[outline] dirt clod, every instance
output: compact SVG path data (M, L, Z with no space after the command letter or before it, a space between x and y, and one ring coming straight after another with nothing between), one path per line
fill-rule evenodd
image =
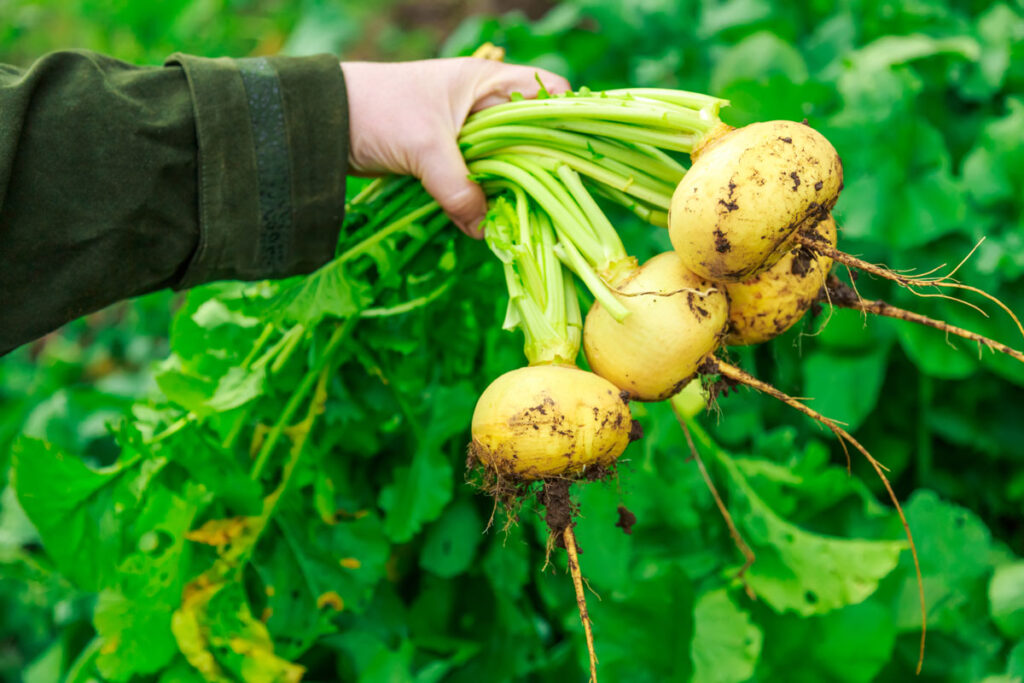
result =
M641 423L637 420L633 419L631 422L629 437L629 441L633 442L643 438L643 429Z
M538 496L538 500L545 508L545 520L558 546L565 547L562 538L564 530L573 524L573 506L569 495L570 482L566 480L547 480L544 484L542 489Z
M637 523L637 517L623 505L619 505L617 509L619 518L615 525L617 527L621 528L626 535L631 535L633 526Z

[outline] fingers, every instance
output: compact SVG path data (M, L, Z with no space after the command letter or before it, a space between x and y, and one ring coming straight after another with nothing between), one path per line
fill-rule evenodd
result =
M476 101L471 110L472 112L509 101L511 93L519 93L528 98L536 97L541 91L541 87L552 95L564 93L571 89L570 83L563 77L543 69L518 65L499 64L482 60L473 60L486 65L488 72L477 91Z
M440 143L425 156L425 161L420 163L419 176L424 187L461 231L473 238L480 239L483 235L479 227L487 211L486 197L479 185L469 179L469 173L464 160L454 141L448 141Z

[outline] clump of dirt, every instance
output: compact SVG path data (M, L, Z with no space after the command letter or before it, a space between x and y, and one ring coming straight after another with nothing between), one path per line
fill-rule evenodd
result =
M631 443L640 439L643 438L644 432L641 424L638 420L634 419L631 422L631 424L629 436L629 440Z
M569 480L550 480L544 482L543 487L537 497L539 502L544 506L545 510L544 518L551 533L551 537L556 547L565 548L564 531L575 525L573 518L577 510L571 500L569 492L570 484ZM577 546L577 552L582 552Z
M727 397L731 391L742 383L723 375L714 381L708 381L707 376L720 375L719 368L716 359L712 356L708 356L698 368L698 373L702 378L709 397L708 404L710 410L712 406L716 405L719 397Z
M637 523L637 517L623 505L620 504L617 509L619 518L615 525L616 527L621 528L626 535L631 535L633 526Z
M791 273L796 276L801 277L805 276L811 269L816 260L816 256L808 247L801 245L797 250L791 265Z

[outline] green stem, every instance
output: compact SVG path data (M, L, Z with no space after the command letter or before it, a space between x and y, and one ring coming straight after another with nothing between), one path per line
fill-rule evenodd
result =
M550 127L557 130L569 130L588 135L600 136L627 142L636 142L648 144L667 150L690 154L704 136L704 133L681 133L673 131L667 131L640 126L603 121L579 120L537 120L533 125Z
M620 97L624 96L637 98L643 100L655 100L668 103L688 109L700 111L709 111L717 116L720 107L728 105L730 101L709 95L687 91L662 88L626 88L603 91L605 95L612 97Z
M603 254L603 248L585 226L578 224L563 203L543 184L532 174L522 168L523 160L518 160L518 164L504 158L474 161L469 164L469 168L472 173L487 174L505 178L519 185L552 217L556 231L558 231L560 240L569 240L581 251L599 262Z
M623 322L630 312L622 302L618 300L597 273L569 241L561 240L554 250L563 263L580 278L595 297L616 321Z
M256 357L262 350L275 330L274 324L267 324L260 335L254 343L252 348L241 364L241 368L249 368L254 361Z
M568 131L533 125L508 125L490 127L460 139L466 159L480 158L508 145L537 144L559 149L573 150L587 155L594 161L611 159L650 176L673 187L678 184L685 172L684 167L654 146L646 145L642 147L622 141L612 141Z
M623 165L612 159L604 159L598 164L570 152L536 145L511 145L501 149L501 157L518 155L546 157L564 163L583 174L664 209L668 209L675 186L670 186L642 172Z
M642 202L614 188L602 183L594 183L594 191L637 215L640 219L652 225L664 228L668 228L668 216L666 212Z
M584 186L578 174L567 165L559 165L556 171L575 200L584 212L605 248L605 261L614 262L627 258L627 253L618 234L604 213Z
M539 100L521 100L491 107L471 115L462 130L463 134L469 135L485 127L543 119L593 119L635 124L651 128L702 134L711 129L718 122L705 117L701 112L671 106L665 106L653 101L648 102L625 98L612 98L597 96L558 98Z
M99 654L104 642L100 636L96 636L88 643L75 660L69 669L64 679L64 683L85 683L93 678L91 669L96 658Z
M340 255L336 260L342 262L351 260L365 253L387 238L407 228L418 220L427 216L432 212L441 209L437 201L431 201L404 215L399 219L377 231L371 236L353 246Z
M313 387L321 370L332 360L334 353L351 332L359 316L353 315L346 319L342 325L338 326L332 334L314 366L306 374L297 388L292 394L285 406L280 416L268 434L256 458L250 474L251 479L258 480L262 475L270 456L288 423L292 418L306 396Z
M364 318L378 317L386 317L403 314L428 305L448 291L454 283L452 279L447 280L434 290L427 294L390 307L367 308L359 315Z
M305 334L306 330L302 324L296 324L288 333L289 338L271 365L269 370L271 374L277 374L292 356Z

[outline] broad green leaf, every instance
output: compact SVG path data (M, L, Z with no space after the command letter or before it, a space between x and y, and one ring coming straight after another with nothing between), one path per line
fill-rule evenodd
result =
M632 536L625 533L615 525L619 520L618 506L622 503L622 497L615 484L594 482L574 487L574 496L580 506L581 516L575 529L576 541L583 551L580 561L588 580L599 590L613 590L630 581L630 568L634 557Z
M462 498L447 508L437 522L432 525L426 535L424 547L420 556L420 566L438 576L451 578L465 572L473 562L482 534L484 525L474 505L467 498Z
M215 377L194 374L193 370L184 365L179 357L171 356L161 365L156 377L157 384L168 399L200 417L205 417L218 412L224 412L243 405L261 396L265 390L266 382L265 368L252 370L237 366L228 368L223 374Z
M383 577L390 550L379 521L372 514L327 525L307 519L305 509L291 508L277 518L275 532L259 548L254 565L263 583L266 600L267 626L281 647L280 654L288 658L298 657L322 635L334 630L330 623L341 613L360 613L369 601L374 587Z
M468 424L475 399L473 390L467 383L455 386L436 388L428 398L428 416L410 465L395 469L394 483L382 489L379 500L381 507L386 510L385 529L389 537L396 542L406 542L426 523L436 519L451 498L453 489L453 465L441 449L446 441L456 434L461 434Z
M892 324L897 328L897 337L902 348L922 372L932 377L946 379L963 379L972 375L978 367L976 348L973 343L933 329L911 323L896 321Z
M521 525L515 525L507 532L493 528L487 533L491 538L488 549L481 562L481 566L496 594L503 594L513 598L518 597L529 579L530 569L523 531Z
M1007 111L1004 117L992 120L985 126L976 143L963 162L963 175L966 186L972 198L984 206L991 206L1003 202L1014 202L1020 204L1019 189L1024 181L1024 100L1017 98L1007 98L1006 103Z
M845 355L817 352L808 355L804 362L804 386L803 395L812 398L808 405L827 418L840 422L849 431L856 430L875 407L885 377L887 357L887 346L867 354L857 355Z
M895 569L906 543L899 541L840 538L811 533L785 520L773 511L755 491L732 458L716 448L713 453L728 475L728 484L735 495L729 497L733 516L757 557L746 575L747 582L762 601L779 611L790 610L805 616L823 614L842 607L862 602L877 589L879 581Z
M371 303L370 286L361 278L349 277L347 273L348 263L339 260L329 263L311 275L289 282L269 304L269 312L281 320L312 327L324 318L348 318Z
M66 643L62 640L57 640L39 656L26 666L22 673L21 682L26 683L49 683L60 680L65 667L67 658Z
M185 539L197 511L198 490L190 488L193 499L178 496L160 484L148 488L144 507L133 524L136 550L125 558L118 567L118 584L99 593L93 617L97 633L105 641L96 660L96 667L108 680L128 682L137 675L156 673L169 664L178 651L168 617L179 605L182 589L186 583L191 549Z
M697 600L694 610L695 633L690 648L694 666L693 683L738 683L748 680L754 673L760 654L763 636L761 631L752 621L749 614L737 607L724 588L702 594Z
M859 604L850 606L816 617L806 618L791 614L760 615L759 624L766 635L758 675L767 680L783 680L807 683L824 680L853 683L866 683L877 680L893 680L881 670L893 659L896 637L891 611L885 601L873 597ZM793 668L793 661L801 661L797 670ZM935 651L929 648L929 659Z
M807 80L808 76L807 66L800 52L791 44L768 31L762 31L751 35L727 50L716 60L710 78L710 92L717 94L724 93L729 86L737 82L766 80L775 75L782 75L786 81L800 83Z
M932 491L918 490L905 506L906 516L916 539L922 574L924 578L926 602L929 606L928 630L954 632L988 613L985 602L986 580L995 558L990 531L976 514L960 506L942 500ZM899 628L909 630L919 629L921 620L916 581L908 556L900 563L903 576L896 618Z
M122 471L118 469L94 470L75 457L57 449L49 443L22 437L15 446L12 462L12 482L23 510L38 531L44 546L64 575L86 590L97 590L111 581L120 551L120 523L114 510L112 488L116 486Z
M694 586L679 566L671 561L645 560L637 565L631 581L617 590L603 593L600 602L588 594L588 610L594 622L594 634L602 675L609 680L636 683L655 680L670 683L687 683L694 672L689 649L696 629ZM580 624L568 577L561 574L553 579L566 585L566 621L580 645L577 649L577 672L586 671L587 664ZM580 558L582 571L586 575L586 554ZM586 678L582 673L577 673L580 679Z
M850 61L858 68L870 71L885 69L908 62L941 54L956 55L969 60L977 59L980 54L980 47L975 40L967 36L954 36L937 38L922 34L912 34L899 36L885 36L874 41L859 50L850 57Z
M1024 638L1024 561L1019 561L1014 563L997 567L989 583L988 594L992 619L1007 638L1014 639Z
M978 16L976 29L981 45L981 56L974 68L966 69L959 83L960 88L969 98L981 100L989 98L996 94L1003 84L1010 66L1012 54L1012 46L1024 39L1024 15L1003 3L996 3Z

